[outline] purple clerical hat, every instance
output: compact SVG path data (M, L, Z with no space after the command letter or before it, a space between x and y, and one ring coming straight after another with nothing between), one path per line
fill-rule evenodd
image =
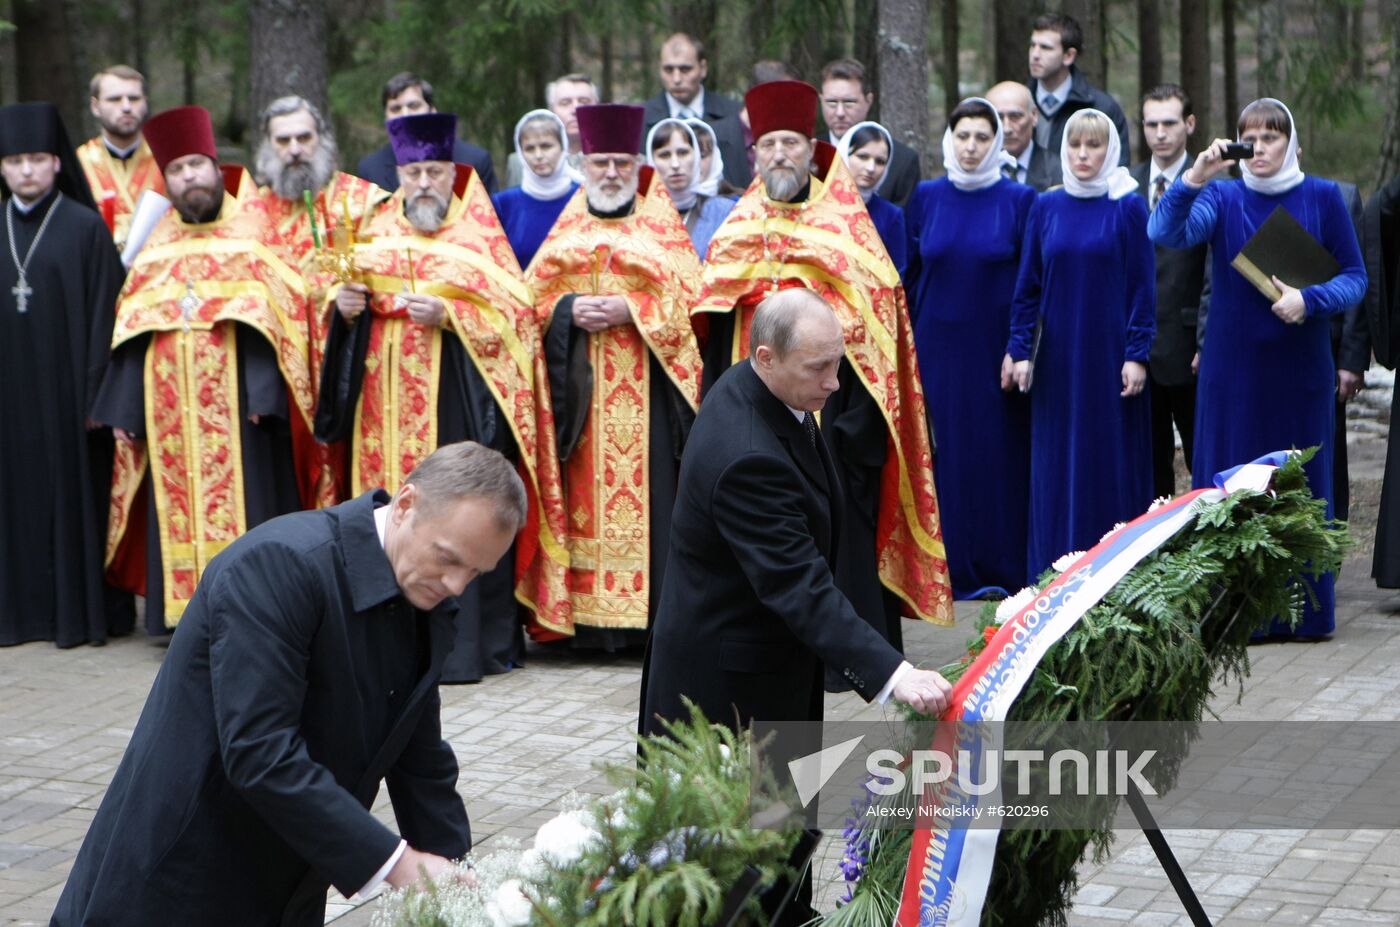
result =
M397 164L402 165L425 161L441 161L452 162L457 120L454 113L425 113L399 117L389 120L386 126Z
M576 111L582 150L584 154L604 153L609 154L636 154L640 152L642 143L644 118L644 108L638 105L624 104L595 104L579 106Z

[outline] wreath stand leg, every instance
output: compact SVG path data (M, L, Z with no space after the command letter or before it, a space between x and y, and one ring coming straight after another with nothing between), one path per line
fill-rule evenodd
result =
M1171 849L1136 784L1129 779L1126 798L1140 828L1154 851L1161 866L1167 876L1195 927L1212 927L1212 923L1201 904L1186 875Z

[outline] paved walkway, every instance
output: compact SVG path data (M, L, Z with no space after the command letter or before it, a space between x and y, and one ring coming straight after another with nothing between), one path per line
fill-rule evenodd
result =
M132 636L106 646L62 651L40 643L0 650L0 924L46 924L69 867L128 738L165 650L148 639ZM600 793L610 790L595 768L600 759L625 760L631 753L640 665L637 658L536 652L527 668L476 686L444 688L443 726L465 770L460 783L480 850L504 836L527 840L569 792ZM1215 923L1224 927L1271 924L1332 926L1400 924L1400 831L1174 831L1168 835ZM1330 642L1255 647L1253 674L1238 705L1231 694L1216 706L1225 718L1346 718L1361 710L1376 720L1400 720L1400 594L1379 592L1370 585L1368 559L1350 561L1338 586L1338 633ZM1124 833L1104 865L1083 865L1073 925L1174 925L1189 924L1142 836ZM957 630L908 625L907 647L912 659L936 666L957 656L969 637L975 606L959 606ZM1372 439L1353 450L1353 478L1359 500L1374 508L1381 447ZM351 906L333 892L327 916L339 927L368 925L371 905ZM828 716L844 718L878 712L851 695L827 697ZM819 898L832 899L841 892L829 844L819 866ZM1373 523L1374 513L1358 511L1356 522ZM383 796L376 811L391 820Z

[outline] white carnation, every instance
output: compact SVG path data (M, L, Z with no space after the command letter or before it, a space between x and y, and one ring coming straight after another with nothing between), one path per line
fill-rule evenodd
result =
M1052 563L1052 568L1057 572L1065 572L1076 561L1084 555L1085 551L1073 551L1063 555Z
M529 900L525 895L520 880L512 879L501 884L486 905L486 915L493 927L528 927L531 919L532 907Z
M1012 618L1038 595L1038 588L1029 585L1012 596L1003 600L997 607L995 615L998 623L1004 623Z
M1154 512L1172 501L1172 497L1168 496L1163 496L1155 499L1148 509L1148 512Z
M1107 532L1101 537L1100 542L1101 543L1117 532L1126 527L1126 522L1118 522Z
M542 824L535 837L535 848L546 862L561 868L572 865L590 845L599 839L599 834L588 825L589 818L586 812L580 810L563 813Z
M521 854L518 865L519 872L525 878L535 880L544 878L547 874L547 865L543 855L538 848L531 848L526 850Z

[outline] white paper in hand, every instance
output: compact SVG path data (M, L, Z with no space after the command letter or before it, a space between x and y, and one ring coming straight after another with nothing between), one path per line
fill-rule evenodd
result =
M135 210L125 246L121 258L123 265L130 268L142 246L166 211L172 206L171 200L152 190L147 190L142 195Z

